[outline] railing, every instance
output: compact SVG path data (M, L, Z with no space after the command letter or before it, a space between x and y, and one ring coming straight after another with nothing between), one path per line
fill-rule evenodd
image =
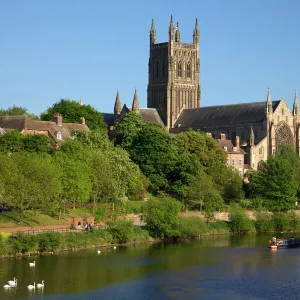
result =
M10 232L11 235L16 235L22 233L20 234L33 235L44 233L53 232L66 233L71 231L71 229L69 228L56 228L54 229L44 229L30 230L20 231Z

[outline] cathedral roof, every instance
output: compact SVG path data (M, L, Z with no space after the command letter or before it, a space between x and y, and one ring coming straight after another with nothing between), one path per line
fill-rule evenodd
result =
M211 126L226 126L242 124L253 123L258 123L263 121L265 117L266 102L245 103L229 105L201 107L199 108L184 109L177 120L174 127L193 128L199 128ZM280 102L280 101L272 101L273 110L274 112Z
M164 123L163 123L159 114L157 110L153 108L140 108L139 113L139 114L144 120L145 121L155 123L164 126Z
M104 118L105 123L109 126L107 127L113 126L115 122L115 118L113 113L102 113L102 114Z

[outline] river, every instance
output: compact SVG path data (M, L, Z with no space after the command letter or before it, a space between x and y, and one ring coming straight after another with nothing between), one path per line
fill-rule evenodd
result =
M135 299L139 300L154 299L227 299L241 300L250 299L273 299L298 298L300 294L300 248L290 249L281 249L276 252L269 251L266 246L270 235L230 236L208 236L197 239L184 241L177 243L141 244L133 246L101 249L101 254L97 254L97 250L70 252L54 255L29 257L18 259L5 259L0 261L0 281L2 285L15 276L18 280L18 286L7 290L0 287L0 299L33 299L62 300L103 299L107 300L118 299ZM27 285L40 282L45 281L45 288L32 291L27 290ZM29 262L36 261L35 267L30 267Z

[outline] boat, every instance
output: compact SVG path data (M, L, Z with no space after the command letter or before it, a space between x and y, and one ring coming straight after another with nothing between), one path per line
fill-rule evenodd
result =
M276 239L274 236L269 242L269 248L272 250L276 250L279 248L291 248L300 247L300 238L297 238L293 237Z

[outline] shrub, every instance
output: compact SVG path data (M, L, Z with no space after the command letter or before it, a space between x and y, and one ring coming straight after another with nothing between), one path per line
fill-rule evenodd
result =
M266 211L259 211L255 213L255 219L256 217L255 225L256 231L259 233L266 232L270 232L274 231L274 224L273 219L271 214Z
M146 232L139 227L135 225L130 221L124 220L116 220L114 221L109 223L108 226L107 231L112 235L112 239L113 243L121 244L130 242L134 242L138 240L147 240L149 236Z
M230 227L231 231L234 233L244 234L249 232L249 231L253 229L253 223L246 214L243 208L236 204L232 204L229 209L229 213Z
M48 252L53 251L59 249L62 243L62 235L56 232L50 232L48 233L43 233L38 235L38 247L40 252Z
M146 228L149 232L151 236L155 237L166 238L176 237L180 236L179 225L179 212L181 211L182 205L179 201L171 198L161 198L157 200L148 201L143 214L143 218L146 223Z
M179 220L179 228L180 236L183 237L191 237L198 236L202 234L204 234L208 232L208 228L206 224L200 218L196 217L180 217Z
M18 234L14 236L10 236L8 239L8 243L10 246L10 251L12 254L16 254L20 253L24 254L29 252L33 252L37 251L38 247L38 244L36 236L32 235L27 235L20 233L18 233Z
M228 233L230 232L230 227L228 222L223 221L219 221L217 222L212 222L208 224L208 227L209 233L213 234Z
M1 234L0 235L0 254L6 254L8 252L8 248L7 237L5 235Z
M104 220L106 219L108 210L107 211L107 206L103 205L100 204L98 208L96 209L95 214L95 222L99 222Z
M129 214L131 213L135 214L139 214L143 212L144 206L145 208L146 202L144 201L125 201L124 204L125 208L125 212Z
M295 212L290 212L286 213L282 212L277 212L273 214L273 216L274 228L276 232L291 232L296 231L300 229L300 220L299 216L296 215Z
M86 246L87 236L88 235L84 232L68 232L68 233L64 235L63 244L64 248L71 249L77 248L84 247Z

